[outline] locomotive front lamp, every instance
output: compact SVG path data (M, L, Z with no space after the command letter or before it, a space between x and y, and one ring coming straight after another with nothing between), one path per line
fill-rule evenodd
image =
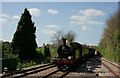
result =
M68 40L66 40L67 45L70 46L70 41Z
M70 56L68 56L69 61L71 59L73 58Z

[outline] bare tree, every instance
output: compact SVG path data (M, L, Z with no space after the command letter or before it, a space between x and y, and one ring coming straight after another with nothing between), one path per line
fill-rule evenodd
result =
M77 37L76 33L72 32L74 31L69 31L69 33L68 31L66 35L65 33L65 38L70 41L70 42L75 41L76 37Z
M55 43L60 43L61 41L61 39L64 35L64 30L58 30L60 31L56 31L58 32L54 34L51 38L52 43L57 44Z
M70 41L71 42L75 40L77 36L76 33L75 33L72 31L70 31L65 34L64 30L60 30L50 38L53 38L51 39L52 43L57 44L57 46L60 46L62 43L62 37L63 37Z

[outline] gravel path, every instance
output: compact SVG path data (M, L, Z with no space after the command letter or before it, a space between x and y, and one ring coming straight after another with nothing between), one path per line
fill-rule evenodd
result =
M94 58L92 58L88 60L91 60L92 64L92 72L87 72L86 65L88 63L85 62L84 64L80 65L70 72L67 76L76 77L85 77L83 76L92 77L96 77L97 73L99 75L100 74L102 76L114 76L106 67L95 59Z

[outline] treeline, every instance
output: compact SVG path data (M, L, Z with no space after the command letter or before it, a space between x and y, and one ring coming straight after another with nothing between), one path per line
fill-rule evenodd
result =
M120 15L120 12L115 12L114 14L110 16L106 22L106 28L104 30L103 38L101 40L99 44L99 50L103 56L104 58L114 61L118 63L120 63L120 58L119 57L120 53L119 55L120 50L119 52L120 44L120 34L119 30L120 26L120 17L119 19Z
M14 57L15 55L17 58L17 55L12 54L12 52L11 43L7 42L1 42L2 44L2 58Z
M40 64L50 63L51 61L51 52L53 51L50 52L49 46L45 45L43 46L45 47L40 48L36 48L37 56L39 56L34 59L22 60L20 60L19 55L18 53L14 53L12 52L13 50L12 46L11 48L11 43L9 42L2 42L4 41L0 42L0 45L2 48L2 58L16 58L17 66L16 70L17 69L20 70L20 69L29 67ZM8 65L6 66L11 66L9 65ZM1 45L2 43L2 46Z
M13 51L13 47L12 49L11 44L10 42L1 42L0 44L2 44L2 58L12 58L10 57L19 59L18 54L16 53L11 52ZM43 48L43 52L43 53L40 51L37 50L40 49L38 50L42 49L42 48L37 48L36 47L37 54L39 58L39 59L43 59L49 57L51 57L51 53L49 48L50 47L44 44ZM37 57L36 59L38 59Z

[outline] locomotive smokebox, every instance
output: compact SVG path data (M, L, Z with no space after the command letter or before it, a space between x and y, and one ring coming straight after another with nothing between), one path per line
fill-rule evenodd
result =
M63 45L66 45L66 39L64 38L62 38L63 42Z

